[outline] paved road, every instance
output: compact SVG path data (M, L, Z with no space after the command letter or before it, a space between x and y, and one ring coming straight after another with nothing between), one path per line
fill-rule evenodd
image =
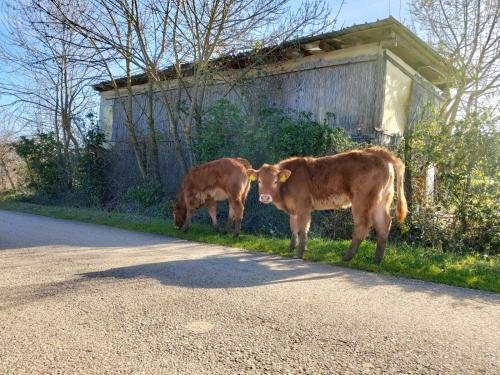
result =
M250 373L500 373L500 295L397 278L214 246L98 226L9 212L0 211L0 373L189 373L193 374Z

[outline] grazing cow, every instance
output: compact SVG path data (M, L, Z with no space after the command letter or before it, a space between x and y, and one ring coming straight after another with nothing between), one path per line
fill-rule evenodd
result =
M265 164L258 170L249 169L247 172L251 180L259 179L259 200L265 204L273 204L290 215L291 241L290 248L294 249L299 244L295 256L301 259L305 250L312 211L352 207L354 226L351 246L343 260L348 262L355 255L361 242L366 236L373 224L377 234L377 245L375 262L379 263L383 258L391 223L390 208L394 192L394 173L397 179L397 219L403 223L407 213L407 206L403 188L404 170L404 163L388 150L377 146L362 150L356 150L335 155L317 158L307 157L296 157L284 160L274 165Z
M222 158L192 168L183 179L178 199L174 206L174 215L175 225L183 231L187 231L189 227L194 210L206 204L214 228L218 231L217 216L217 201L229 200L229 216L226 227L227 231L232 223L235 222L235 236L239 235L241 228L244 206L250 187L249 179L246 171L252 167L248 161L242 158Z

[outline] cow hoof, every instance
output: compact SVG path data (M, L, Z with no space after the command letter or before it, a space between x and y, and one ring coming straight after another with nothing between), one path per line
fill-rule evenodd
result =
M294 257L294 258L299 259L303 259L304 252L295 252Z

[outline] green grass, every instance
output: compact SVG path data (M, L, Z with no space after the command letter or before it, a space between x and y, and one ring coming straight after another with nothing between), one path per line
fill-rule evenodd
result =
M375 244L371 241L364 241L355 257L350 263L342 262L341 258L349 246L349 241L311 238L304 259L340 266L440 283L489 291L500 292L500 255L484 258L479 255L460 255L440 252L434 249L406 245L388 246L383 262L379 266L373 263ZM18 211L63 219L67 219L110 226L120 228L164 235L202 242L259 251L282 256L290 256L294 255L288 249L289 239L243 234L236 238L229 234L215 233L210 226L194 224L187 233L182 233L174 228L172 221L116 212L108 212L100 210L40 205L20 202L4 201L0 203L0 209Z

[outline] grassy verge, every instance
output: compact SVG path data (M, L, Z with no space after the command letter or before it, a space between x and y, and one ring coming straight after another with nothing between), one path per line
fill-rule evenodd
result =
M349 241L314 238L309 241L305 259L385 274L394 275L452 285L496 292L500 292L500 256L493 256L486 259L478 255L458 255L439 252L434 249L406 245L388 246L384 260L379 266L373 263L375 244L365 240L356 256L350 263L341 262L341 258L349 246ZM261 251L282 256L293 256L288 249L288 239L244 234L237 238L227 235L216 234L209 226L194 224L188 233L182 233L175 229L171 221L116 212L108 212L100 210L41 205L26 203L5 201L0 203L0 209L12 210L58 218L74 220L145 232L160 234L196 241Z

